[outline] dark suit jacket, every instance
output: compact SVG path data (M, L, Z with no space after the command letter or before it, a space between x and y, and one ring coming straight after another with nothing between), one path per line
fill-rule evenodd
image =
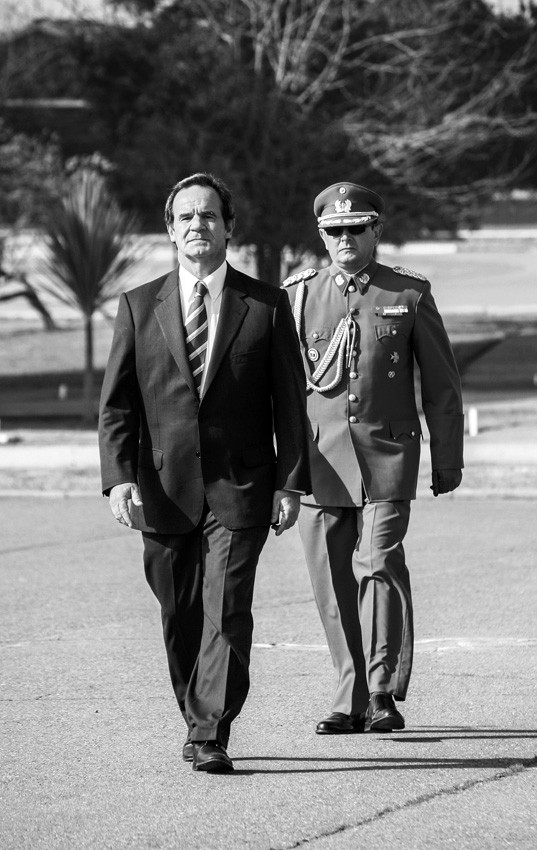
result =
M352 506L362 504L362 482L369 499L393 501L415 499L419 467L421 428L415 392L414 361L420 369L421 401L430 436L432 469L463 468L463 417L460 379L450 343L432 294L430 283L422 276L403 269L396 271L372 260L366 269L367 284L347 292L336 282L343 277L336 266L312 272L307 280L300 330L306 368L310 376L322 359L340 321L350 310L356 327L355 354L339 385L323 394L308 390L308 412L311 423L310 454L313 494L304 502L328 506ZM298 274L285 283L293 307L300 283ZM320 381L321 386L328 384L337 372L332 366Z
M269 524L274 489L291 489L310 492L304 372L295 329L286 293L238 272L228 265L216 337L201 402L195 389L186 351L177 270L121 295L112 346L102 388L99 431L103 492L107 493L116 483L139 482L144 507L131 510L136 528L159 533L186 533L199 523L205 499L218 521L227 528L235 529Z

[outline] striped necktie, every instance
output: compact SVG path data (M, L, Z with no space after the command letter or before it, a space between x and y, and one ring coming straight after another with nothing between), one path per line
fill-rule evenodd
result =
M195 383L199 394L202 380L206 355L208 334L208 325L207 314L204 302L204 296L208 291L204 281L197 281L195 288L195 294L185 323L186 341L186 347Z

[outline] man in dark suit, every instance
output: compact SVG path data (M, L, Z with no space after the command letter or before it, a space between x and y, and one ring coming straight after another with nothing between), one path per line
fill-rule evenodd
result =
M251 610L256 565L272 522L278 536L297 521L300 493L310 492L304 372L288 299L283 291L238 272L226 263L226 247L234 227L232 200L227 186L210 174L194 174L175 185L167 201L164 219L177 250L179 269L121 295L111 350L102 390L99 431L103 490L118 521L143 532L145 575L161 606L164 637L173 689L189 731L182 755L197 770L222 773L234 770L226 749L233 719L239 714L249 689L249 665L253 624Z
M422 406L429 433L434 496L452 491L460 484L462 475L463 419L460 381L452 350L428 282L421 274L400 267L390 268L373 259L382 231L383 200L377 193L354 183L342 182L328 187L315 198L314 209L321 236L332 260L329 268L307 269L284 282L292 304L306 366L311 435L309 442L313 494L303 497L299 526L315 596L338 677L331 713L316 726L318 735L401 729L405 723L393 700L405 700L412 666L413 624L410 582L403 545L418 479L421 429L415 394L414 361L419 365Z

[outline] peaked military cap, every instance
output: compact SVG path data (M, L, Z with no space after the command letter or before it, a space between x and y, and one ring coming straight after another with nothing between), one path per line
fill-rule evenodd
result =
M357 184L346 182L339 182L331 185L318 194L314 201L314 212L317 217L319 228L342 225L367 224L376 221L384 209L384 201L376 192Z

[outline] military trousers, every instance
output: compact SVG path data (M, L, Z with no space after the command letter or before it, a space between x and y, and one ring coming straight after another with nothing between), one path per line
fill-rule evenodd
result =
M199 525L192 531L181 535L143 533L145 576L160 604L164 640L172 684L179 707L188 726L190 739L194 741L216 740L227 747L232 722L240 712L249 690L249 667L253 625L251 609L257 563L269 530L268 525L232 531L221 525L206 507Z
M339 677L331 711L357 715L365 710L371 692L385 692L400 700L405 699L411 672L413 653L413 615L409 573L405 561L403 541L407 531L410 513L410 501L364 503L363 507L322 507L304 504L299 515L299 529L316 602L321 617L333 663Z

